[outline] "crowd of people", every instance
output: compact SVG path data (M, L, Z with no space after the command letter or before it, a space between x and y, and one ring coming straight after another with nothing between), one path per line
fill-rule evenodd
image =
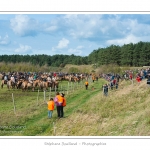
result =
M125 80L129 80L133 81L134 78L139 84L142 80L147 79L147 83L150 87L150 68L141 68L143 69L131 70L127 70L122 73L122 75L118 74L110 73L104 74L104 73L99 76L100 77L104 78L107 82L102 87L104 96L108 96L108 92L109 90L118 89L120 80L122 81ZM64 108L66 105L66 101L65 94L57 92L55 98L50 98L48 102L47 101L48 109L48 118L52 118L52 115L55 108L56 106L57 113L57 117L59 118L63 118L64 116ZM4 75L3 77L4 81L10 80L13 82L15 82L17 79L24 78L26 79L31 83L40 76L38 75L40 74L33 74L27 73L23 74L20 73L16 74L10 74L9 76L5 74ZM56 73L55 73L51 76L49 75L46 80L52 80L55 76L56 78ZM87 91L89 84L88 80L85 80L85 88ZM93 83L96 79L98 82L98 77L96 78L92 78Z
M102 74L101 77L103 77L108 83L103 85L102 87L103 91L103 94L106 96L108 96L108 89L114 90L112 89L115 89L113 88L118 89L118 87L120 79L123 80L128 80L132 81L133 84L133 79L135 79L138 84L142 81L142 80L147 79L147 83L150 87L150 68L141 68L143 69L139 69L132 71L134 70L128 70L124 71L122 75L110 73L108 74Z

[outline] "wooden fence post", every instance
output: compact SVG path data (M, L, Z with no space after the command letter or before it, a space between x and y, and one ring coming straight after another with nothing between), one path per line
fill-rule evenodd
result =
M13 93L12 92L12 97L14 109L14 113L16 116L16 109L14 99Z

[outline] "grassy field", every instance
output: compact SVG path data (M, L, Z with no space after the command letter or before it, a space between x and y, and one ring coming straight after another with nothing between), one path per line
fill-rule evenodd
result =
M56 108L53 113L53 118L48 120L47 113L47 106L46 102L49 98L49 91L46 92L46 97L44 101L43 91L39 92L38 102L37 100L38 91L33 92L29 91L27 92L23 92L20 90L7 90L5 86L4 89L0 89L0 135L27 136L119 136L139 136L150 135L150 92L150 88L148 88L146 84L146 80L144 80L138 85L135 81L133 84L129 81L122 81L119 85L119 90L109 90L109 96L104 98L102 91L102 85L107 81L100 79L94 82L90 82L88 90L85 90L84 83L68 85L71 89L67 92L68 82L61 82L59 87L59 91L65 91L67 101L67 105L64 109L65 117L61 119L57 119ZM15 102L16 114L14 114L14 110L12 98L12 92ZM54 90L51 94L52 98L55 94Z

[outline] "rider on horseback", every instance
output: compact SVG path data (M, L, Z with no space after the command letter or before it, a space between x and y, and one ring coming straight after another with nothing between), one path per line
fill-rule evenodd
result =
M29 83L31 83L32 85L33 81L33 76L31 74L28 79Z
M8 80L8 79L7 75L4 75L4 83L6 84Z
M14 84L15 83L15 79L13 75L11 76L11 80Z

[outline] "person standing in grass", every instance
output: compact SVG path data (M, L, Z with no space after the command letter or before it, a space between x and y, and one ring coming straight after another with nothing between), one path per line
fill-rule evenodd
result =
M108 86L109 85L105 84L103 86L103 92L104 96L108 96Z
M147 79L147 84L150 88L150 74L148 74Z
M88 88L88 84L89 86L88 81L86 81L85 84L86 91Z
M141 81L141 77L138 75L136 78L136 79L138 83L138 85L139 85Z
M52 114L54 109L54 102L53 98L49 98L51 99L47 102L48 108L48 118L52 118Z
M60 92L57 92L55 97L54 100L55 104L57 108L57 112L58 118L62 118L63 116L63 104L62 106L63 102L63 97L58 93Z
M66 101L65 94L63 93L61 93L61 96L63 99L62 107L63 105L62 112L62 117L64 117L64 108L66 105Z

